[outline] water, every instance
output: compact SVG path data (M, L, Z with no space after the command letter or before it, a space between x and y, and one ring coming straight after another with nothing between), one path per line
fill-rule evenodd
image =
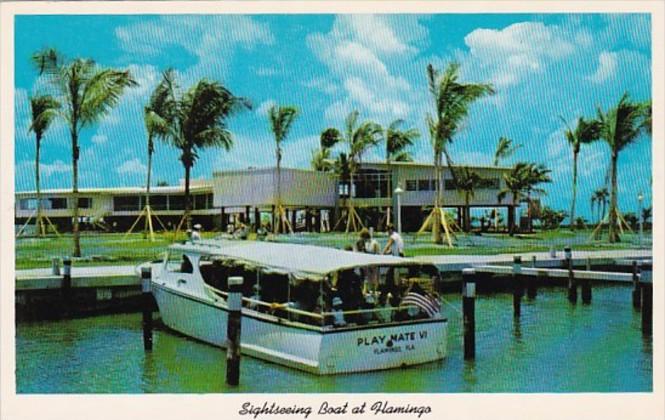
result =
M565 288L541 288L534 302L523 298L521 320L515 325L512 314L512 295L503 292L479 296L476 303L476 362L463 362L460 313L450 305L444 306L449 319L448 357L442 361L414 367L378 372L320 377L247 357L242 358L240 387L230 390L225 384L225 354L223 350L184 337L162 328L154 331L154 351L145 355L143 350L140 314L124 314L62 321L18 323L16 339L17 389L19 393L148 393L291 392L306 393L329 392L351 393L374 392L650 392L652 388L652 341L642 337L639 312L632 310L629 286L594 286L593 304L572 306L567 302ZM459 294L448 294L443 297L456 308L462 307Z

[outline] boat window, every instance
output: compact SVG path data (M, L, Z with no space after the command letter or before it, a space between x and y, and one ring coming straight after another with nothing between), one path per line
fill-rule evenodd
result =
M193 273L193 266L191 261L188 256L181 252L169 252L167 262L166 268L168 272L189 273Z
M245 297L251 297L254 293L254 286L257 280L257 271L252 269L248 269L240 265L235 264L231 261L225 261L209 256L202 256L199 260L199 270L205 283L219 290L226 292L228 291L228 277L237 276L243 277L244 281L242 290Z

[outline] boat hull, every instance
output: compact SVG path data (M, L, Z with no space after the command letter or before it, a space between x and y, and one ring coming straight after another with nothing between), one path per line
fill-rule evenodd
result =
M257 358L322 375L380 370L419 364L444 359L446 351L447 320L443 319L420 320L397 324L369 325L344 328L323 329L290 322L279 322L277 318L243 308L241 339L241 352ZM163 323L168 327L183 334L216 346L225 347L226 340L228 313L221 300L217 302L153 282L153 293L157 302Z

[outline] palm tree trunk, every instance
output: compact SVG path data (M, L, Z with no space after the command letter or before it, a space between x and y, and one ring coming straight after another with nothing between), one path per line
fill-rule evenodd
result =
M191 231L192 227L191 213L190 192L190 176L191 166L185 163L185 214L186 228Z
M41 140L40 136L37 136L36 141L35 168L36 193L37 201L37 205L36 210L37 214L36 223L37 234L40 236L44 236L44 225L42 219L42 209L40 185L40 152Z
M277 180L276 184L277 188L277 194L276 205L277 209L278 217L277 223L273 227L274 233L278 233L285 230L283 225L284 223L284 216L282 212L283 210L281 204L281 158L279 149L278 145L277 156L277 164L276 168Z
M514 236L515 226L515 202L519 202L519 197L517 194L513 194L513 203L508 205L508 218L509 232L509 236Z
M612 243L619 242L620 238L617 229L617 180L617 168L618 154L615 150L612 154L611 163L611 185L609 215L609 242Z
M470 214L470 209L469 204L470 200L469 193L466 193L465 196L464 218L464 228L465 232L469 233L471 229Z
M75 127L71 132L72 144L72 170L73 178L72 183L73 201L74 199L73 208L73 229L72 227L73 234L74 248L73 257L81 257L79 223L79 208L78 185L78 160L79 158L78 133ZM72 126L76 127L75 122Z
M531 206L532 208L531 201L531 192L529 191L527 195L527 214L528 228L529 232L533 231L532 219Z
M435 157L435 201L434 206L435 210L434 213L432 232L433 242L437 244L443 244L443 239L441 229L441 224L439 207L441 199L441 178L440 174L441 170L440 168L441 164L441 156L439 152Z
M570 215L570 226L571 230L575 230L575 208L576 204L577 184L577 169L578 153L574 152L573 157L573 178L572 195L572 199Z
M150 224L149 218L153 217L152 216L150 206L150 193L151 177L152 155L152 149L150 146L151 140L149 140L148 156L147 173L146 189L145 204L146 213L145 217L144 234L148 231Z

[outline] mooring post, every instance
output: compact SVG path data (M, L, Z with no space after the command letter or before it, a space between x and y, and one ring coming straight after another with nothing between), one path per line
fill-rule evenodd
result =
M471 360L475 358L475 300L476 294L475 271L473 268L465 268L462 273L463 275L462 302L463 306L463 320L464 342L464 360Z
M632 280L633 284L632 299L632 304L635 309L639 309L641 306L641 296L640 283L638 273L638 266L637 261L633 260L632 263Z
M590 280L587 278L585 278L581 280L581 293L582 303L585 304L590 304L592 299L592 289Z
M572 251L570 247L565 247L564 252L565 257L566 265L568 269L568 300L572 303L577 303L577 285L576 281L574 277L573 265L572 256Z
M72 287L71 277L72 261L68 256L63 259L63 278L61 290L61 294L63 306L62 311L64 315L68 315L71 310L71 285Z
M52 258L52 275L57 276L61 275L60 274L60 259L56 257Z
M141 286L142 294L141 298L142 312L142 323L143 335L144 351L151 351L153 346L153 335L152 308L151 285L151 267L141 267Z
M227 325L226 382L229 385L236 386L239 384L240 368L240 357L241 317L243 277L236 276L228 278L229 293L228 294L227 304L229 312Z
M641 313L642 331L643 335L648 336L652 335L652 301L653 295L652 284L652 266L643 265L641 271L640 278L641 290L642 294L641 299Z
M536 255L533 255L532 258L531 262L531 266L532 268L536 268L536 259L537 259Z
M521 256L514 256L513 263L513 299L514 317L519 318L521 314L521 299L523 295L523 289L521 271Z
M586 271L591 271L591 258L588 256L587 255L586 262Z

